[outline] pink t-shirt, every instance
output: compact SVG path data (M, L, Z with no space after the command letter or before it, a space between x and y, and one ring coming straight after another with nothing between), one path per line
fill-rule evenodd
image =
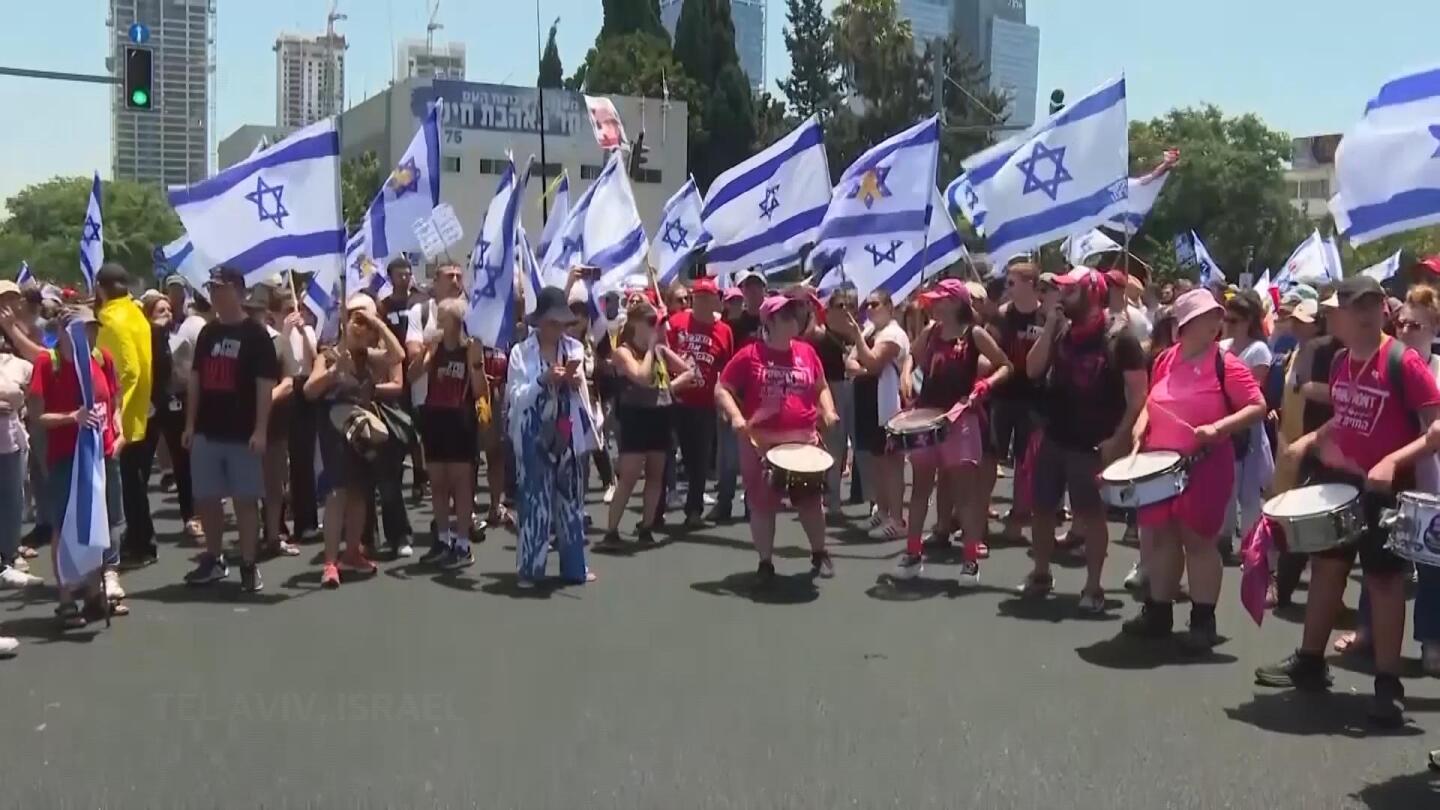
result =
M792 339L789 350L776 352L761 341L748 344L738 352L722 371L718 380L737 394L742 415L754 421L754 427L774 431L809 431L815 428L819 387L824 378L823 368L817 353L808 343Z
M1406 348L1400 367L1403 380L1396 384L1389 381L1388 342L1394 338L1387 338L1373 357L1363 362L1351 359L1348 351L1341 350L1331 369L1330 390L1334 414L1331 421L1331 438L1338 449L1361 468L1368 470L1385 457L1421 435L1416 413L1422 408L1440 404L1440 389L1426 364L1415 351Z
M1215 346L1204 352L1193 362L1182 359L1178 345L1163 352L1156 360L1147 401L1149 425L1144 444L1146 450L1171 450L1188 456L1200 449L1194 437L1194 428L1213 423L1229 415L1216 371ZM1263 396L1251 372L1238 357L1227 352L1222 355L1225 392L1236 411L1251 404L1263 404Z

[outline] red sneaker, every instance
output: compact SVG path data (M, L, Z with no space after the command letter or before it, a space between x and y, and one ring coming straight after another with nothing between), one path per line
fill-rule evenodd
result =
M378 572L378 566L364 555L360 549L354 548L342 554L339 563L340 571L370 575Z
M323 588L330 589L335 589L339 587L341 583L340 575L337 566L333 563L325 563L322 570L321 584Z

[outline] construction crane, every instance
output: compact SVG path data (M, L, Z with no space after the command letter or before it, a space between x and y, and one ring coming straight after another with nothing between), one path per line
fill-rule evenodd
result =
M327 89L333 104L334 114L338 115L343 107L343 87L339 86L336 51L337 47L337 34L335 28L335 23L348 19L347 15L338 12L338 0L332 0L327 18L326 35L328 58L326 67Z
M433 55L434 38L435 32L444 28L443 24L437 21L440 4L440 0L435 0L429 10L429 17L426 29L426 37L427 55Z

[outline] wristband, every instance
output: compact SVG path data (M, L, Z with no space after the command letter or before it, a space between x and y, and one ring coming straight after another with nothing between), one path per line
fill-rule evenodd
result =
M975 382L969 397L972 402L979 402L984 400L988 396L990 389L990 385L988 380L982 379Z

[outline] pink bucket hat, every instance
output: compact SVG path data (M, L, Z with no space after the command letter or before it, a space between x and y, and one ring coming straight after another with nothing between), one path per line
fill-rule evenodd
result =
M1212 311L1223 311L1223 307L1207 289L1194 289L1183 294L1174 302L1173 309L1176 319L1177 329L1182 329L1189 322Z

